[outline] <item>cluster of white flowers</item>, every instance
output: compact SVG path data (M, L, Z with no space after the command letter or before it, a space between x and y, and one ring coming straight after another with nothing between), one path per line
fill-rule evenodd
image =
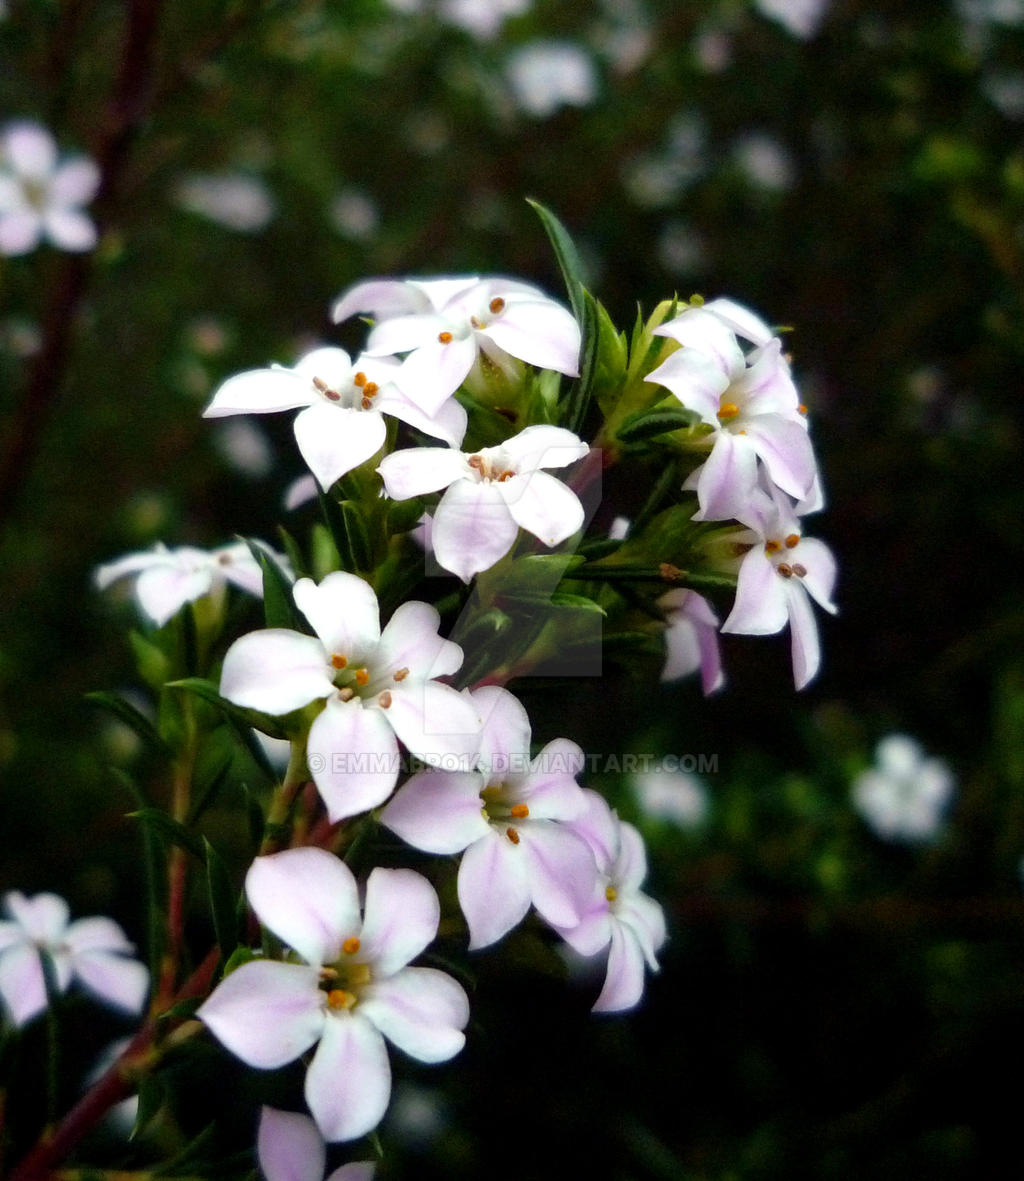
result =
M923 843L932 840L938 835L955 791L955 778L949 767L938 758L926 757L920 744L910 736L897 733L883 738L876 747L876 764L859 774L854 781L851 794L854 807L875 832L885 840L900 843Z

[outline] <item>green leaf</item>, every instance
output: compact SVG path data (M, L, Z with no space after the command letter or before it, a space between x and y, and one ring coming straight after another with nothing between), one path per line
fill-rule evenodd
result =
M159 690L171 674L169 658L159 645L133 628L129 633L129 640L135 659L137 669L142 680L156 690Z
M598 367L601 331L600 306L588 292L582 291L582 313L579 318L582 336L580 375L570 388L562 404L561 411L562 425L577 434L581 431L592 398Z
M157 1115L167 1100L167 1090L163 1079L158 1075L147 1073L140 1078L136 1116L129 1137L130 1141L137 1139L145 1130Z
M277 562L266 550L260 542L249 538L242 538L262 570L263 580L263 595L265 622L268 628L282 628L298 630L301 625L293 599L293 584Z
M205 851L199 838L182 824L161 809L152 807L145 807L134 812L128 813L128 818L141 820L142 824L196 857L201 861L205 860Z
M144 875L148 940L147 958L151 981L158 980L166 942L166 919L167 861L164 843L151 826L143 825L142 830ZM139 809L147 808L147 800L141 789L129 775L118 768L111 768L109 774L124 787L135 801Z
M310 575L306 564L299 544L283 526L277 525L277 531L284 551L297 578Z
M665 573L661 566L651 566L595 563L578 568L572 575L574 579L633 582L638 583L654 582L662 584L665 588L682 587L705 591L736 591L736 576L680 570L674 575Z
M526 199L537 214L548 236L563 276L572 308L577 320L582 324L585 316L584 301L584 284L583 266L577 248L565 227L556 215L539 202L530 198Z
M221 753L212 772L207 774L202 782L196 781L194 798L187 819L187 823L190 827L195 824L204 812L213 802L226 781L233 764L233 753L230 749Z
M142 741L145 747L162 758L170 758L172 753L159 734L153 723L134 706L116 693L108 691L98 691L85 694L86 700L106 709L132 730Z
M203 842L206 864L208 889L212 920L216 939L223 959L227 960L233 953L239 943L238 916L239 891L234 885L222 858L211 843L204 837Z
M635 443L677 430L690 429L701 421L699 414L683 407L658 407L635 412L627 417L616 433L619 440L625 443Z
M194 694L217 707L229 718L235 719L246 725L258 729L272 737L281 738L289 737L288 731L282 720L259 711L239 706L221 697L213 683L201 678L191 677L168 683L167 688L181 689Z

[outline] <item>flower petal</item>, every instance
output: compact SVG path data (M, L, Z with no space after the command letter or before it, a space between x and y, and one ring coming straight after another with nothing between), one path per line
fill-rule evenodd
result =
M539 424L528 427L499 445L497 449L512 462L519 472L528 472L543 468L562 468L586 456L590 448L572 432L564 428Z
M386 494L393 499L403 500L445 488L454 481L468 475L470 471L464 453L451 448L409 448L392 453L385 457L377 469L384 482Z
M95 224L89 216L76 209L65 207L52 207L44 212L44 222L46 233L55 246L61 249L74 252L84 252L94 248L98 240L98 234Z
M459 645L439 636L440 616L436 608L429 604L418 601L406 601L397 608L383 631L374 658L374 676L383 675L389 680L385 687L390 688L394 673L406 669L406 675L416 679L436 678L454 673L462 666L463 654Z
M333 822L362 813L383 803L388 797L397 781L400 765L398 746L390 721L383 710L366 707L359 697L345 703L336 695L331 697L310 728L308 761L315 784L327 807L329 819Z
M149 989L149 973L147 968L138 961L124 956L97 950L90 950L72 956L73 974L88 990L104 1001L134 1014L142 1011Z
M782 588L782 578L764 552L762 544L758 544L745 555L739 570L736 595L732 610L720 629L724 632L758 635L773 634L785 628L788 618L785 592Z
M478 772L456 772L428 769L415 774L399 789L380 815L381 822L412 846L434 854L448 855L460 852L470 844L486 835L489 830L481 811L480 790L486 785Z
M374 980L392 976L423 951L436 936L440 915L440 904L433 886L421 875L411 870L376 867L367 878L360 956L372 963Z
M325 491L339 478L373 457L385 444L387 429L382 415L374 409L366 410L338 407L321 400L300 412L292 426L302 458Z
M458 480L449 487L442 498L435 513L432 536L435 557L440 565L468 583L475 574L489 568L508 552L516 538L518 530L497 484Z
M611 937L605 983L599 996L593 1007L595 1012L618 1012L634 1007L642 998L644 986L644 957L635 933L624 924L613 922L611 928Z
M549 546L554 546L579 530L584 522L584 510L576 494L558 479L542 471L534 471L521 475L517 475L499 483L497 487L513 520Z
M197 1011L196 1015L229 1051L248 1065L261 1069L274 1069L292 1061L312 1046L321 1035L326 1020L317 968L294 964L256 960L243 965L225 978Z
M140 574L135 584L135 594L142 611L159 626L164 626L187 602L192 602L211 591L213 583L213 572L211 568L199 569L190 569L179 566L152 566Z
M413 754L431 764L455 757L461 766L470 767L478 742L480 719L473 702L449 686L429 680L413 683L405 682L391 691L391 705L386 711L387 719L400 739Z
M524 850L528 866L528 879L532 903L544 919L557 927L573 927L584 915L596 881L597 869L592 852L585 842L566 826L552 821L539 820L527 822L520 827L520 847Z
M754 496L757 483L757 453L751 441L745 437L722 431L717 434L711 453L701 468L697 483L697 492L700 509L694 516L694 520L724 520L741 517L748 508Z
M47 1008L47 993L39 952L33 944L27 943L9 948L0 955L0 998L6 1006L12 1020L16 1026L24 1026Z
M265 629L244 635L230 646L223 662L220 686L221 695L236 704L278 716L286 714L334 692L334 686L328 672L323 645L315 638L286 629Z
M438 413L445 401L459 389L472 368L477 356L477 342L471 334L461 338L457 337L446 343L439 343L436 338L411 353L396 376L396 383L407 396L426 413L432 417ZM374 343L378 331L382 332L390 327L388 322L370 336Z
M515 926L527 913L531 901L526 857L522 848L491 828L487 835L467 848L460 863L457 882L458 899L470 931L469 950L475 950L494 943Z
M360 1002L358 1013L374 1024L386 1038L406 1053L422 1062L435 1063L450 1059L462 1049L465 1041L463 1030L469 1019L469 1002L464 990L452 977L439 970L427 968L408 968L394 976L371 985Z
M52 177L50 184L50 193L55 203L61 205L83 205L92 201L98 190L101 178L99 168L93 160L85 157L75 157L64 160L57 168Z
M379 1123L387 1109L391 1088L391 1073L384 1039L372 1023L356 1013L346 1011L328 1014L320 1042L306 1075L305 1098L320 1131L328 1142L351 1140L365 1135Z
M531 727L529 717L523 705L507 690L498 686L486 686L472 692L472 699L482 719L477 761L485 773L506 774L511 771L520 772L529 762Z
M329 964L338 957L343 939L358 933L360 926L358 889L352 873L340 859L320 848L302 847L255 858L247 874L245 885L247 897L260 922L313 966Z
M297 580L293 590L295 602L313 628L329 655L345 656L350 665L363 664L372 654L381 637L377 597L369 583L355 575L342 571L329 573L318 585L308 578Z
M315 390L307 379L286 368L276 367L248 371L231 377L218 387L210 404L203 412L203 417L212 418L243 413L271 413L312 405L317 396Z
M7 125L3 131L2 142L3 151L6 161L19 176L39 181L46 181L54 171L57 160L57 146L53 136L45 127L28 120L19 120Z
M26 209L0 213L0 253L9 256L19 256L30 252L36 248L39 243L43 228L42 219L35 210Z
M537 300L509 301L504 312L481 331L508 354L539 368L550 369L571 376L577 376L581 339L580 328L572 314L560 304L547 299Z
M4 895L3 901L7 912L33 942L55 945L63 939L69 920L69 909L65 900L56 894L45 892L28 897L19 891L10 891Z
M265 1181L322 1181L326 1160L326 1146L313 1120L303 1114L281 1111L265 1106L261 1110L257 1142L258 1161Z
M786 581L785 588L791 639L791 652L796 689L802 689L815 677L820 665L820 646L817 625L809 598L797 578Z

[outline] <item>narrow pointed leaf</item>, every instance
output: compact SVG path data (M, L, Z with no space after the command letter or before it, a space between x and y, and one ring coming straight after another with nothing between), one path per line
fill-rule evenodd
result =
M695 412L682 407L660 407L638 411L628 416L617 432L618 439L625 443L636 443L677 430L688 429L700 422L700 416Z
M146 807L127 814L128 818L140 820L144 827L150 828L175 845L195 856L202 862L205 858L205 851L201 840L182 824L160 809L151 807Z
M263 577L263 600L266 627L299 630L302 625L294 604L291 582L275 559L258 543L248 538L242 538L261 569Z
M163 758L170 758L172 753L158 733L153 723L140 711L117 693L106 691L98 691L85 694L87 700L96 704L110 712L126 725L140 738L147 749Z
M281 720L259 711L238 706L222 697L213 683L201 678L191 677L169 683L167 687L179 689L189 692L218 707L227 717L235 719L248 726L258 729L272 737L287 738L289 733Z
M204 836L203 845L205 853L209 899L214 932L222 957L226 961L233 953L239 943L238 916L238 903L239 891L234 885L222 858L211 843Z

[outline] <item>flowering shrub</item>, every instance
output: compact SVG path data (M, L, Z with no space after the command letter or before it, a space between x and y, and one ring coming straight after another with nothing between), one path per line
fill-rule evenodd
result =
M660 656L663 680L700 672L706 693L724 684L718 629L761 636L790 626L795 683L802 688L819 670L819 644L811 601L831 612L836 563L823 543L803 537L803 518L823 505L809 427L780 338L757 315L729 300L667 299L626 335L582 283L574 246L555 216L537 207L564 271L570 307L519 280L479 277L361 282L336 300L335 320L366 312L373 320L362 355L319 346L293 365L249 370L222 383L207 406L207 417L294 410L297 448L315 478L320 514L307 539L282 528L283 554L258 541L203 551L161 548L119 559L96 572L101 589L133 576L139 607L154 627L134 640L140 675L159 698L154 722L123 696L96 694L170 768L170 803L140 793L137 816L148 834L153 886L149 1008L141 1028L54 1137L44 1137L15 1173L23 1181L54 1165L110 1106L186 1061L195 1047L236 1060L257 1077L276 1079L260 1125L259 1153L268 1177L279 1176L289 1142L309 1144L309 1177L323 1175L324 1146L372 1134L388 1108L393 1078L388 1043L424 1064L448 1062L470 1038L475 957L525 922L605 971L593 1009L612 1013L637 1007L668 935L660 904L642 891L648 866L643 840L586 781L586 754L568 734L533 749L531 719L512 686L527 675L572 673L601 621L604 642ZM69 925L60 899L9 895L10 921L0 924L0 995L13 1025L30 1024L76 978L102 998L137 1012L149 977L115 924L98 918ZM234 760L246 750L263 765L251 729L289 744L287 770L266 795L245 790L253 843L243 889L200 823L215 801L240 792ZM205 955L191 946L182 900L197 888L204 893L216 943ZM229 586L262 596L265 627L237 635ZM602 476L614 470L637 503L620 504L603 494ZM140 1097L140 1126L153 1105Z

